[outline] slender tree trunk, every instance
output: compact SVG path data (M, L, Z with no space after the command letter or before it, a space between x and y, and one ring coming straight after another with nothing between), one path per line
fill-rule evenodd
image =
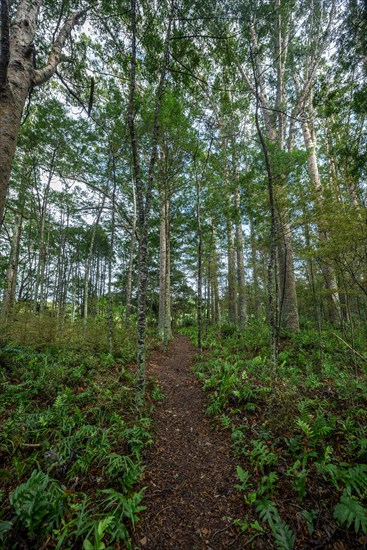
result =
M14 228L12 237L10 258L6 276L6 284L1 310L1 319L6 322L6 321L13 305L15 296L16 280L18 267L21 232L22 228L23 215L20 211L15 217Z
M243 234L241 220L241 211L240 204L241 200L240 195L240 189L237 185L235 201L236 203L236 241L237 263L238 300L238 307L240 328L244 328L247 318L246 296L245 279L244 250Z
M75 320L76 311L77 297L77 268L76 263L74 269L74 274L72 278L72 293L71 314L71 323L74 324Z
M230 184L228 170L227 150L228 146L226 137L223 137L223 146L224 180L224 184L226 195L226 222L227 244L228 283L228 322L235 325L237 321L237 297L236 264L236 255L235 236L233 224L233 216L232 193L230 189ZM223 132L227 131L226 130L221 122L219 122Z
M198 341L198 348L200 355L202 352L202 264L203 242L202 236L201 217L201 187L199 178L197 176L196 188L197 186L197 241L198 239L197 252L198 255L197 260L197 319Z
M325 246L328 240L327 231L323 228L321 219L323 207L326 205L323 196L323 192L318 167L316 151L316 146L312 130L306 118L302 118L302 129L305 146L308 151L308 169L310 177L315 189L316 203L318 212L316 222L318 229L318 235L321 246ZM330 322L337 324L341 322L341 312L339 294L336 276L334 269L330 261L326 259L321 259L321 267L329 297L329 306Z
M159 307L158 326L158 330L161 340L164 341L165 337L165 325L166 303L165 305L166 297L166 286L167 264L167 224L166 215L167 211L166 198L166 191L162 183L160 190L160 260L159 283Z
M260 127L258 114L259 106L259 101L258 90L256 90L256 98L255 121L258 134L264 156L267 175L270 212L270 246L268 266L268 309L270 345L270 356L273 368L277 363L277 356L278 352L277 345L277 326L276 322L278 297L277 293L276 272L276 246L277 232L276 213L274 195L274 186L273 177L268 150Z
M291 229L288 220L284 223L279 222L278 216L278 244L277 249L279 264L280 298L280 318L281 324L284 328L293 332L299 332L298 302L296 288L296 284L294 268L292 243L291 234Z
M135 247L136 238L137 218L137 214L136 195L134 185L132 185L133 203L133 213L132 228L130 244L129 257L128 269L127 273L126 296L126 300L125 321L128 322L131 314L132 288L133 266Z
M218 256L216 246L215 232L213 219L212 216L210 221L211 227L211 234L212 262L211 277L213 300L214 304L213 305L214 316L213 317L214 322L220 324L221 320L221 315L219 294L218 275Z
M89 295L89 286L91 269L93 257L94 246L96 234L100 219L104 207L105 197L104 195L103 197L101 205L98 210L96 219L95 223L93 227L91 239L89 247L87 259L85 267L84 282L84 293L83 316L83 331L85 337L86 331L88 315Z
M112 198L111 230L110 247L108 262L108 346L109 354L113 354L114 327L113 316L113 306L112 283L112 268L114 257L115 229L115 202L116 188L115 165L115 159L113 156L113 180L114 182Z
M131 22L132 38L131 42L132 50L130 72L130 90L128 110L128 123L132 150L134 178L137 194L138 229L139 237L138 268L138 309L137 332L137 385L139 392L139 400L145 397L146 373L146 312L148 269L148 232L150 221L152 195L155 179L155 171L158 147L159 127L159 118L170 52L170 42L173 12L173 2L171 6L168 25L164 46L163 61L156 95L151 146L151 151L148 172L147 182L144 189L142 180L135 122L135 102L136 80L137 48L137 26L136 21L137 11L136 0L131 0Z
M46 244L45 235L46 217L47 213L49 192L52 179L54 172L54 166L56 155L56 148L53 152L49 174L44 192L43 198L40 207L39 234L40 245L36 279L34 297L34 310L35 314L39 309L39 313L43 313L44 306L43 301L44 281L46 261L46 255L47 251Z
M258 262L257 258L255 236L254 223L252 218L250 215L250 230L251 252L251 258L253 277L252 275L253 287L253 302L254 312L256 316L261 316L262 311L259 294L260 292L259 284L258 267Z
M285 118L283 112L283 108L285 100L285 69L288 47L289 21L283 23L280 0L276 0L276 10L275 63L277 71L276 96L276 113L274 118L265 87L264 78L265 73L259 48L254 20L250 23L251 45L251 56L255 86L251 86L248 76L240 65L238 67L243 79L249 86L255 96L257 106L261 111L265 127L267 139L282 150L285 146ZM280 313L282 327L292 332L299 331L298 305L291 239L291 230L287 212L284 208L276 207L274 200L276 223L274 236L277 249L274 253L274 270L276 270L276 255L279 260L279 272L281 301L282 307ZM275 182L273 176L271 176L275 194ZM275 318L279 317L276 305ZM288 131L292 134L292 123ZM292 145L292 138L288 141ZM277 333L280 327L276 327Z
M166 206L165 218L166 224L166 266L165 289L165 313L164 317L165 321L164 330L164 344L167 348L168 343L172 338L171 313L171 265L170 242L170 204L168 196L165 202Z
M229 323L236 324L237 318L237 305L236 272L236 251L234 231L232 222L227 216L227 244L228 266L228 319Z

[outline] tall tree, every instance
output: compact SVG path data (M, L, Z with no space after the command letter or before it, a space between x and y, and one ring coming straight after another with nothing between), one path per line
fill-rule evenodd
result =
M1 0L1 32L0 55L0 227L2 223L13 160L15 153L22 114L28 96L33 87L41 85L52 77L62 59L62 52L67 39L84 12L78 11L66 18L57 35L50 46L48 59L43 67L36 68L36 47L35 42L40 10L43 4L42 0L21 0L17 3L15 17L11 22L10 17L8 0Z
M155 98L149 164L146 184L144 185L139 152L136 122L137 60L137 0L131 0L131 55L129 101L127 114L133 161L134 184L136 188L137 206L137 226L139 242L138 253L138 322L137 357L137 383L141 396L145 394L146 342L146 309L148 273L148 233L150 222L152 195L156 177L155 171L158 151L159 127L159 118L168 67L173 14L173 3L170 5L166 33L164 41L163 56Z

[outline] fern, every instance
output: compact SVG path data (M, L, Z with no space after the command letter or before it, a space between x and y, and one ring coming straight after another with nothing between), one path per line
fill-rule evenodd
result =
M309 400L304 400L299 402L297 406L300 414L300 419L305 422L311 420L309 419L313 417L312 416L311 410L312 406Z
M289 526L289 525L282 520L278 515L274 522L269 522L270 527L272 531L276 544L277 550L292 550L294 547L296 538L295 534Z
M236 470L237 476L242 484L236 484L235 486L237 489L245 491L247 489L249 474L248 472L244 470L239 466L237 466Z
M334 518L342 524L347 523L348 529L354 522L354 529L357 534L361 528L363 533L367 535L367 509L360 504L345 491L344 492L339 503L335 506L334 511Z
M289 526L280 516L275 504L272 500L266 500L258 501L256 510L259 514L260 519L264 522L267 521L270 527L276 543L276 548L279 550L292 550L294 547L296 538L295 534Z
M343 481L345 485L346 492L351 496L352 488L360 497L363 492L367 490L367 464L359 464L347 469L341 476Z
M270 451L266 445L261 441L257 440L253 440L253 444L254 448L250 454L250 460L252 465L258 464L262 468L265 466L269 466L277 464L278 460L278 456L274 453Z
M311 426L306 422L300 418L299 417L296 421L297 426L302 430L309 439L313 439L314 437L314 432Z
M324 474L328 474L330 477L333 484L338 489L341 483L344 487L347 495L351 496L353 489L358 496L363 496L367 489L367 464L360 464L350 467L342 468L330 463L326 464L320 463L315 463L316 467Z
M276 472L270 472L269 474L262 477L259 490L258 493L261 495L266 495L266 493L269 497L274 491L276 482L277 482L278 478L278 476Z
M268 521L269 523L273 521L274 521L275 516L279 516L276 506L273 501L267 499L265 500L258 501L256 508L256 511L259 515L261 521L263 522Z

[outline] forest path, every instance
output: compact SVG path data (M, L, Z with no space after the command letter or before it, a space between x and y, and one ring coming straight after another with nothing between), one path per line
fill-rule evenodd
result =
M149 357L149 375L158 379L166 397L154 413L155 431L155 442L145 461L146 468L143 483L148 487L144 501L147 509L142 515L137 527L140 548L152 550L169 549L182 550L239 549L244 547L243 535L232 524L233 519L244 517L243 500L234 487L236 481L235 467L238 462L231 454L229 437L210 423L205 414L207 404L205 396L191 369L195 350L186 336L177 336L166 353L156 352Z

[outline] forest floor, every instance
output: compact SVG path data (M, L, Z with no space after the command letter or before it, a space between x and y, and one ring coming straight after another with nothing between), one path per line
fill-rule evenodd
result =
M243 535L233 524L233 520L243 516L244 503L243 498L234 486L237 480L235 471L236 459L231 453L229 437L206 417L205 412L207 405L206 397L192 371L195 349L186 336L177 336L167 352L155 352L150 356L149 374L158 380L165 395L163 402L158 406L154 415L155 431L155 444L145 458L146 469L143 484L148 487L144 500L147 510L142 514L137 528L139 535L139 547L146 549L184 549L239 549L244 547Z

